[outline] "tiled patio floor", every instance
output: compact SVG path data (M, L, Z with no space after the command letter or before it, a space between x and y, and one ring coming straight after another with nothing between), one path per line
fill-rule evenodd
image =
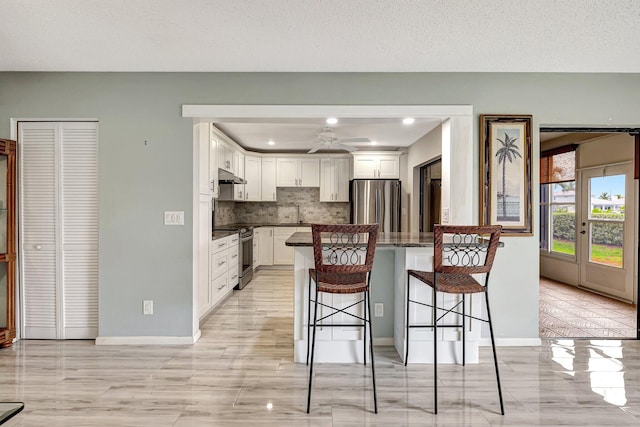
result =
M573 286L542 277L540 277L540 313L539 334L541 338L552 338L563 337L578 338L582 337L617 338L636 338L636 306L592 293Z

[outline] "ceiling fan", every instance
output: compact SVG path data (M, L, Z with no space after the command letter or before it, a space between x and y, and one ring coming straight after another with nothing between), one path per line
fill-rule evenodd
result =
M342 149L350 152L358 150L356 148L348 145L348 143L365 142L370 142L369 138L338 138L332 128L326 127L317 135L316 144L308 153L313 153L321 149L338 150Z

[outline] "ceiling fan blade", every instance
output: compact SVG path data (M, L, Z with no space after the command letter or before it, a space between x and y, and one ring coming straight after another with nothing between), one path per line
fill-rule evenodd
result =
M322 143L317 144L310 150L306 153L309 154L314 153L327 144L323 143L325 142L320 142Z
M357 151L357 148L344 144L340 143L339 143L332 144L332 148L333 147L346 150L346 151L351 152Z
M366 142L371 142L369 138L342 138L344 139L340 139L336 142L341 143L347 143Z

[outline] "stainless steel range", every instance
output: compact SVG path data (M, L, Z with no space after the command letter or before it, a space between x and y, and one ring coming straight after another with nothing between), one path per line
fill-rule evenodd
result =
M251 281L253 274L253 226L239 227L214 227L214 231L233 231L238 232L240 238L238 251L239 255L238 265L239 273L239 282L235 289L243 289L247 283Z
M240 236L239 251L239 280L238 289L243 289L245 285L251 281L253 274L253 226L242 228L239 231Z

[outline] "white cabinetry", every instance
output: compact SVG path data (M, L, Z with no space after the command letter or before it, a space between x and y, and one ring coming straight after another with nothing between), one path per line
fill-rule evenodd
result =
M260 157L249 156L245 156L245 179L247 182L244 187L244 201L262 201L262 184L261 175L262 177L261 169L262 163Z
M233 161L234 163L233 154L233 149L224 142L219 139L217 148L218 160L218 167L225 170L233 173Z
M277 158L277 178L276 182L278 187L320 187L320 163L318 158Z
M254 235L259 236L258 257L257 262L258 266L272 266L274 263L274 227L259 227L254 230Z
M296 232L311 232L311 228L307 227L274 227L273 250L273 265L293 265L294 261L294 247L286 246L286 241Z
M232 159L233 157L233 165L232 172L237 176L241 178L245 178L245 158L244 154L236 150L233 150Z
M349 202L349 159L345 158L338 158L336 159L322 159L320 174L321 178L320 187L320 202Z
M198 141L198 147L199 151L198 158L199 190L199 194L208 198L213 197L218 198L218 187L217 147L218 140L210 130L212 126L208 123L198 123L194 125L194 133Z
M232 235L227 237L210 241L209 246L209 253L210 255L208 289L201 282L199 286L198 304L200 317L205 315L232 291L233 287L238 283L238 247L239 235Z
M392 152L390 153L353 153L354 163L354 179L398 179L400 174L400 157L402 153L398 152Z
M261 158L261 174L262 178L261 187L261 201L276 201L276 158Z

